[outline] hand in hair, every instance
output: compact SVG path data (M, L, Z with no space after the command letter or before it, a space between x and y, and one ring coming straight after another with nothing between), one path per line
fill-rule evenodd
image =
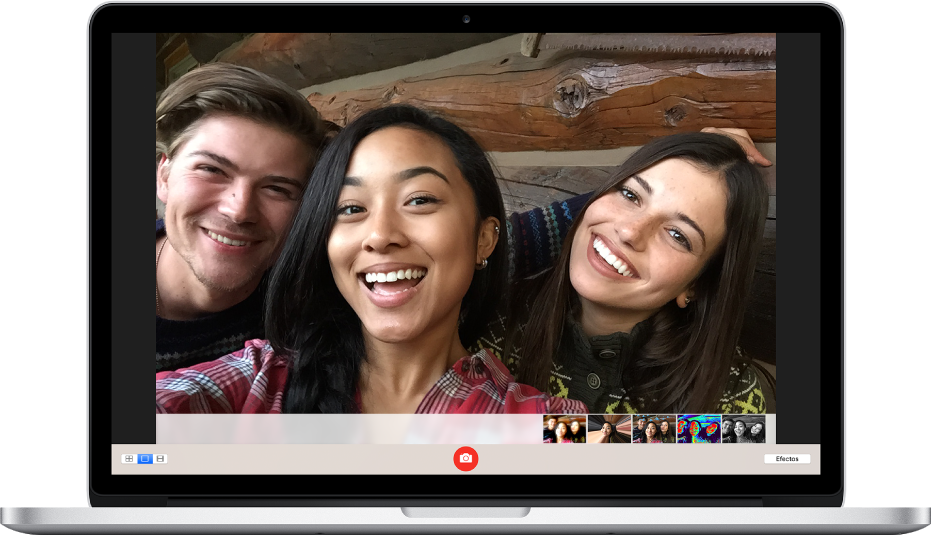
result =
M705 127L700 132L720 134L727 136L738 143L747 155L747 159L752 163L765 167L770 167L773 163L761 154L745 129Z

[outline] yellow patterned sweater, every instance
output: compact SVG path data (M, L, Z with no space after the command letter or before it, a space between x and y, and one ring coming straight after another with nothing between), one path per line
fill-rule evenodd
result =
M562 345L570 348L558 355L550 376L548 392L552 395L582 401L592 414L612 414L616 413L639 414L647 405L642 398L632 399L621 380L623 368L630 362L634 352L648 336L646 322L639 324L629 333L616 333L604 336L586 337L579 326L573 322L564 334L572 337L572 343ZM766 404L760 379L753 368L737 348L739 359L730 369L726 386L719 399L717 414L761 414L766 412ZM519 383L520 379L517 373L521 350L516 346L505 359L504 354L506 317L499 313L471 350L486 349L503 361Z
M550 376L549 394L584 402L592 414L620 413L637 414L647 406L644 399L631 399L621 379L623 369L629 362L633 352L645 334L637 325L630 334L621 333L600 337L586 338L577 327L572 335L573 343L568 353L559 355ZM509 276L521 286L532 276L550 267L559 255L563 240L575 217L589 198L590 192L526 212L510 214L507 224L508 242L511 247ZM730 369L727 384L719 399L717 414L758 414L767 412L762 386L757 373L737 347L738 359ZM514 348L510 355L504 356L506 314L500 311L497 318L487 326L486 331L470 349L473 353L484 348L496 355L508 368L518 381L517 370L520 357L520 347ZM525 325L521 324L518 328L521 333Z

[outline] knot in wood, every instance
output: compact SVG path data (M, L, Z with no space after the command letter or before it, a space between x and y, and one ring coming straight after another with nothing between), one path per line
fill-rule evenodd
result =
M566 78L557 84L554 91L554 107L558 113L565 117L574 117L578 116L588 103L588 88L587 84L583 79L573 78Z
M397 96L401 94L402 91L396 86L392 86L386 90L382 97L382 101L386 103L391 103Z
M664 117L667 124L671 126L675 126L687 116L687 112L684 106L677 104L664 112Z

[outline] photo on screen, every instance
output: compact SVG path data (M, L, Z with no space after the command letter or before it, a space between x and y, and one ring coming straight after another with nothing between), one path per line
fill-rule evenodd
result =
M552 443L585 443L587 434L586 431L586 416L582 415L545 415L543 418L543 435L542 442L547 444Z
M721 429L721 443L767 443L766 426L766 419L765 415L757 415L744 414L740 415L723 415ZM770 442L776 442L771 439Z
M721 439L721 435L722 419L720 415L680 415L676 427L678 439L677 443L720 443Z
M156 407L161 415L204 413L275 414L598 414L775 412L775 166L759 149L776 158L776 35L729 34L726 42L687 47L694 34L654 34L632 48L627 34L156 34ZM653 420L662 443L675 431L675 415ZM646 440L634 418L628 435L633 442ZM588 440L584 418L573 442ZM660 368L643 366L647 360L665 362ZM756 42L753 55L740 42Z
M661 443L676 443L676 415L647 415L636 415L633 417L632 438L632 443L656 444Z
M610 414L604 415L588 415L588 443L592 444L596 443L627 444L631 443L631 428L632 416L628 415Z

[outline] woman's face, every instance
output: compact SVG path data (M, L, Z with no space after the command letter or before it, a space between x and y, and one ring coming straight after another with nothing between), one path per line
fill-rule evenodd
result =
M611 424L606 422L602 427L602 431L603 435L610 435L612 431L612 427Z
M579 428L580 428L579 422L575 421L573 421L570 426L571 431L575 434L579 432Z
M736 422L734 426L734 431L736 435L741 436L742 436L745 430L745 426L744 422Z
M757 435L762 431L763 427L763 425L759 423L757 423L751 427L751 434L753 435Z
M623 181L617 188L599 197L586 210L571 245L570 281L585 305L644 312L644 319L670 301L677 298L684 307L688 288L724 240L727 193L724 181L716 174L704 172L685 160L673 158L662 161Z
M442 141L421 131L399 127L390 127L375 132L363 139L353 152L336 210L338 215L328 241L328 254L334 279L339 290L361 320L364 330L371 336L384 342L411 341L446 324L456 329L462 299L470 285L477 264L491 253L497 240L494 230L495 220L485 221L477 236L476 229L477 213L473 191L458 169L454 155Z
M669 422L663 421L660 426L662 433L668 433L669 429L669 424L667 423Z
M556 436L560 438L564 437L566 435L567 431L567 425L563 422L559 422L556 427L555 432Z
M646 426L644 433L645 433L648 438L652 438L656 435L657 431L655 423L651 422L649 422Z

